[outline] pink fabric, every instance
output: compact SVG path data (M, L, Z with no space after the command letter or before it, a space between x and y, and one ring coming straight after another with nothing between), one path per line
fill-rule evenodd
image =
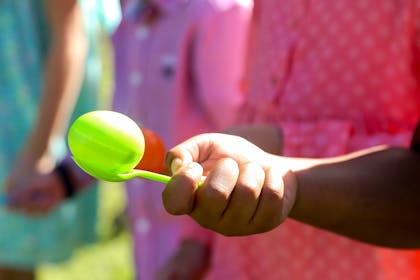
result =
M127 114L143 126L153 130L161 136L166 146L170 147L191 136L202 132L218 130L232 122L242 99L238 86L243 70L242 60L251 7L242 5L240 1L228 0L221 6L210 0L188 1L179 0L174 2L161 1L162 15L149 27L136 14L139 10L134 2L124 0L124 19L114 35L116 88L113 106L115 110ZM162 206L161 195L164 185L140 180L134 180L127 183L128 212L133 232L136 271L139 279L153 279L157 270L173 251L177 244L181 218L168 215Z
M282 126L285 135L284 155L323 157L333 156L380 144L407 146L420 113L419 71L420 21L420 0L256 0L254 4L253 32L250 50L252 58L249 62L250 78L248 82L249 94L245 106L240 115L241 122L252 123L267 122ZM268 233L254 236L229 238L217 235L206 239L213 244L212 266L207 279L350 279L420 279L418 252L384 249L364 244L289 220L285 224ZM190 224L191 234L198 234L197 230Z

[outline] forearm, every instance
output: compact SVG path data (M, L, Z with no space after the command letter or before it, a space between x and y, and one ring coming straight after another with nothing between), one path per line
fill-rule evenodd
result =
M43 95L41 100L37 118L31 138L29 140L30 151L36 157L42 156L47 150L49 143L55 138L63 135L77 99L83 75L84 63L87 51L87 40L84 33L80 10L76 4L66 4L69 11L56 13L56 8L49 8L49 16L52 27L52 39L46 63ZM58 19L61 15L63 18Z
M37 126L37 135L46 139L52 135L61 135L66 127L78 96L83 73L85 54L86 50L84 46L76 46L83 43L83 36L76 36L75 40L80 42L75 44L69 42L72 38L62 35L57 38L53 44L48 58L44 93L39 111Z
M401 148L386 148L372 151L362 155L355 154L344 157L310 162L303 168L297 165L294 167L299 185L296 203L290 215L294 219L362 241L385 246L406 248L420 247L420 222L418 216L420 212L420 155L407 149Z

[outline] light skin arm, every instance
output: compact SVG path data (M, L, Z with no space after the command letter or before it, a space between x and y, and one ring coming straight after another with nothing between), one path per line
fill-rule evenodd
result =
M340 157L325 159L299 159L282 157L266 153L241 138L217 134L208 134L195 137L174 148L168 155L168 163L176 173L163 193L163 201L168 212L174 214L189 214L201 225L226 235L245 235L268 231L279 225L288 217L362 241L378 245L400 248L420 248L420 224L417 217L420 212L420 154L410 149L400 148L378 147ZM201 188L196 187L204 173L208 176Z
M22 174L28 175L40 172L42 173L51 170L54 164L48 153L48 145L57 137L63 135L77 99L83 75L84 63L87 51L87 40L84 31L81 11L76 0L68 0L62 1L46 0L46 12L51 29L51 41L47 58L45 71L44 90L38 111L38 115L31 134L16 163L7 184L10 189L23 178Z

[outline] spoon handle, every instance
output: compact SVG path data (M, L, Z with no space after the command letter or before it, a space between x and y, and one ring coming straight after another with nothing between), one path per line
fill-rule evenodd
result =
M158 182L164 183L167 184L171 178L171 177L161 174L144 170L134 170L133 175L136 177L140 177L146 179L152 180Z
M133 169L131 172L123 174L118 174L119 179L124 180L128 180L132 179L136 177L140 177L142 178L151 180L167 184L171 178L171 177L157 173L152 172L144 170Z
M151 180L158 182L160 182L166 184L170 181L171 177L169 176L157 173L144 170L135 169L130 172L131 173L123 174L119 174L119 177L124 180L129 180L135 178L133 177L138 177ZM197 184L200 188L207 177L203 176L201 181Z

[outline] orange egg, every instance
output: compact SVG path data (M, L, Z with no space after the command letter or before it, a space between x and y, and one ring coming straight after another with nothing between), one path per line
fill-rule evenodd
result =
M166 171L165 163L165 159L166 149L162 139L154 132L152 130L142 127L141 129L143 133L145 142L145 147L143 156L139 163L134 169L138 169L150 171L158 173L162 173Z

